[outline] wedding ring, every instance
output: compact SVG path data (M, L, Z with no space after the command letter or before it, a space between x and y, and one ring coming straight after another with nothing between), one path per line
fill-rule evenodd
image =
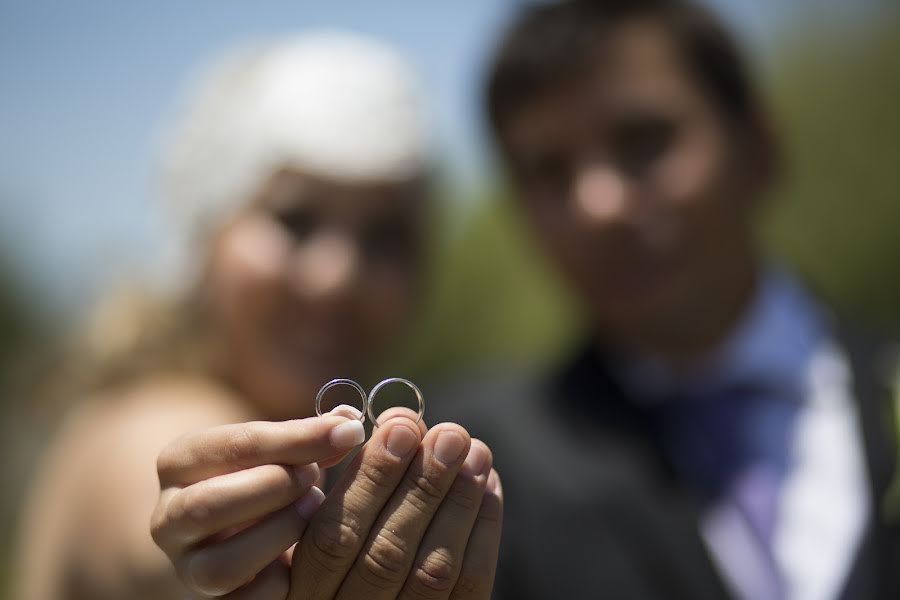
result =
M410 381L403 378L395 377L383 380L374 387L369 394L367 405L367 411L369 418L376 427L380 426L373 412L374 399L377 393L385 386L392 383L400 383L404 384L408 387L415 393L419 407L418 411L417 424L421 421L424 415L424 398L422 393L418 387Z
M330 381L321 387L317 395L316 400L316 412L318 416L322 416L321 405L321 401L326 391L333 387L340 385L348 385L354 388L358 393L362 400L362 408L359 419L360 421L364 421L369 407L369 401L365 391L360 384L352 380L338 378Z

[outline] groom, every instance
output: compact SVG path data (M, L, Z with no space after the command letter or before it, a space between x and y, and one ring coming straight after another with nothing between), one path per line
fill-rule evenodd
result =
M900 532L882 508L894 470L893 411L882 367L882 348L852 339L824 305L789 272L763 261L756 228L757 212L779 172L779 154L767 114L731 38L716 19L692 2L673 0L567 0L524 8L508 29L494 57L486 87L487 113L519 203L540 243L582 303L591 322L582 344L563 367L548 376L515 376L451 394L471 398L471 412L455 403L452 416L490 444L506 490L506 517L497 593L503 598L900 598Z

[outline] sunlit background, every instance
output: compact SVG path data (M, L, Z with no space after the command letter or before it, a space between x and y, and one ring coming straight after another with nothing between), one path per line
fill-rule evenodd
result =
M154 270L160 251L162 221L155 182L159 135L180 90L205 63L235 43L321 25L348 28L382 37L408 54L419 68L427 87L440 155L440 181L432 292L412 339L396 364L412 375L438 377L487 362L548 359L578 332L578 317L520 230L484 134L479 105L483 64L500 26L519 3L509 0L306 2L179 2L170 0L148 3L0 2L0 414L7 447L0 471L0 541L11 538L19 492L51 416L38 410L28 390L35 373L53 377L43 365L62 335L73 328L113 281ZM887 330L900 325L900 5L893 1L716 0L713 5L740 35L772 103L787 154L788 171L764 224L772 254L786 259L839 308L859 315L872 326ZM0 590L7 562L4 542L0 548Z

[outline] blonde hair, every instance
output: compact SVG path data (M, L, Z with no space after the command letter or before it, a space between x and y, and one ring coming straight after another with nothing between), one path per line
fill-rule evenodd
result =
M153 282L132 282L115 287L98 305L69 346L65 395L71 395L73 388L91 390L128 383L138 377L162 371L210 374L214 368L208 319L201 304L200 289L213 235L242 209L271 174L284 167L298 167L307 172L348 181L400 181L418 177L427 168L429 143L417 80L404 59L382 43L353 33L330 30L306 33L270 43L247 46L229 54L197 80L164 137L161 165L162 193L171 218L162 266Z

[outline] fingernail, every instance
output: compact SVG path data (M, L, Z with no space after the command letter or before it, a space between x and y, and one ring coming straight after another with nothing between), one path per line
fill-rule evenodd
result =
M501 498L503 495L502 486L500 482L499 477L496 471L492 470L490 474L486 483L486 490L491 493Z
M399 458L403 458L409 454L412 449L416 447L419 442L418 435L408 426L397 423L392 429L388 435L386 446L390 453Z
M479 444L472 444L468 454L461 468L461 472L473 477L482 474L485 470L487 466L488 452Z
M341 416L353 419L359 420L362 414L359 409L356 408L351 405L341 404L332 409L329 414L337 416Z
M325 494L317 487L313 487L294 503L295 508L302 518L308 520L313 517L321 505L325 498Z
M458 433L454 431L444 431L439 434L434 446L434 456L440 461L447 465L455 464L459 459L466 445L466 440Z
M301 487L313 486L319 480L320 474L320 469L316 463L309 464L294 466L298 481Z
M330 441L333 446L340 449L349 449L362 443L365 439L365 430L361 421L354 419L340 424L334 427L330 433Z

